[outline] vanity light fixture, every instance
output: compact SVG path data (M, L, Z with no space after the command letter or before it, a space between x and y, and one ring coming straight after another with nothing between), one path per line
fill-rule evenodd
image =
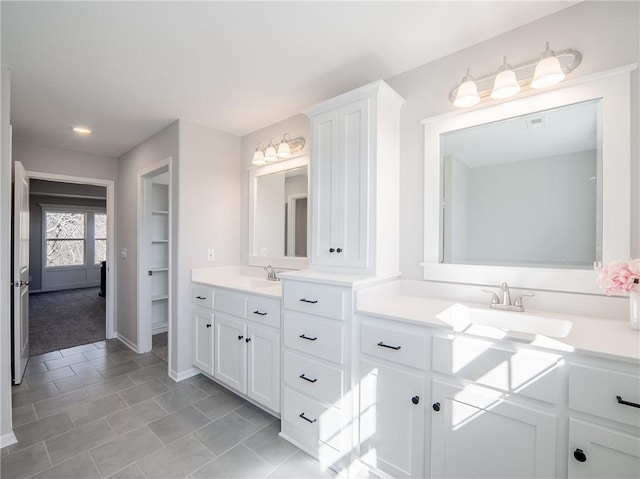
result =
M485 75L474 80L467 68L467 73L460 84L450 92L449 99L457 107L468 107L476 105L483 98L489 96L494 99L505 99L517 94L524 85L534 89L549 87L561 81L581 64L582 58L580 52L570 49L563 50L556 53L548 47L550 42L546 42L545 49L538 59L528 61L513 67L507 63L506 57L503 57L503 63L495 74Z
M287 159L291 157L293 153L300 151L305 145L305 139L302 137L292 139L288 133L285 133L277 148L274 143L275 138L272 138L264 149L259 145L257 146L253 156L252 165L263 165L268 162L272 162L283 159Z

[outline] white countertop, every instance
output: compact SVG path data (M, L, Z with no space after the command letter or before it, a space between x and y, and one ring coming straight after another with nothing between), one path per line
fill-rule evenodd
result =
M227 267L223 268L201 268L192 270L192 281L201 284L269 297L281 299L282 295L282 284L278 281L270 281L266 280L266 275L250 274L250 272L237 267Z
M565 352L579 352L614 359L640 362L640 332L631 329L627 321L579 316L538 311L528 311L524 313L509 313L514 315L527 314L552 319L557 319L570 322L571 326L567 335L563 337L554 337L528 333L508 332L492 327L448 322L437 318L447 318L447 310L457 304L472 308L489 310L488 305L430 298L404 293L396 281L364 289L358 292L356 303L356 312L383 318L411 323L454 332L461 332L490 338L513 340L539 347Z

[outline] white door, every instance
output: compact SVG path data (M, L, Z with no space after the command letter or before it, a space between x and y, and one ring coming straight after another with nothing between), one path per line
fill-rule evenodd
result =
M429 399L425 397L425 380L423 376L412 374L380 363L360 360L360 432L361 453L363 462L394 477L423 477L424 461L425 406Z
M505 400L502 393L472 385L464 387L445 384L438 381L433 381L432 399L431 478L527 478L544 478L555 477L555 439L556 435L555 416Z
M194 312L194 365L209 374L214 375L213 365L214 357L213 353L214 337L214 317L212 312L201 310L195 307Z
M28 321L29 285L30 281L29 272L29 180L21 163L17 161L14 164L14 206L13 283L14 287L13 304L13 333L14 357L13 380L15 384L20 384L29 358L29 325Z
M248 396L268 408L276 412L280 412L280 333L252 325L248 329L247 337L248 351Z
M215 322L215 331L214 335L215 345L214 349L215 353L214 365L215 369L214 377L221 382L235 389L241 393L246 394L246 325L220 313L216 313Z

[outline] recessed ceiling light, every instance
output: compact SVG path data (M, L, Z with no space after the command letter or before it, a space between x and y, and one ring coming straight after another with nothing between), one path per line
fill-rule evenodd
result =
M83 136L90 135L92 134L92 130L88 128L84 127L76 126L78 127L72 127L72 131L73 131L79 135Z

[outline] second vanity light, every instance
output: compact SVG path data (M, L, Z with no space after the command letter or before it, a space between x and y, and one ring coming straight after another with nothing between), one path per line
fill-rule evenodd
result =
M489 96L494 99L504 99L517 94L525 84L534 89L549 87L563 80L567 74L571 72L580 65L582 58L581 54L574 50L568 49L560 51L557 54L549 48L549 42L546 42L546 47L538 59L529 61L514 67L507 63L507 58L503 56L503 63L495 74L486 75L475 79L471 76L469 68L459 85L450 92L449 99L457 107L471 107L480 102L481 98Z
M305 144L305 139L302 137L292 139L288 133L285 133L277 148L274 144L274 137L270 140L268 145L263 150L259 144L254 153L252 163L254 165L263 165L269 162L273 162L282 159L287 159L291 157L292 153L302 150Z

